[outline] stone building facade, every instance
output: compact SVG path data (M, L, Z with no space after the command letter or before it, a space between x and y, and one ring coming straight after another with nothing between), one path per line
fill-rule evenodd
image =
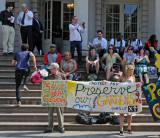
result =
M83 35L83 49L87 51L87 43L90 42L92 43L93 38L96 36L96 31L100 29L104 31L104 36L109 40L115 36L116 32L122 32L125 40L131 33L137 33L138 38L142 40L143 43L148 40L151 34L156 34L160 41L160 19L159 15L160 11L160 0L0 0L0 11L4 10L6 2L13 2L15 6L14 11L15 16L17 19L18 14L21 10L20 4L27 3L29 10L38 12L45 29L45 32L43 36L43 48L46 53L49 49L49 45L53 42L52 31L55 25L60 25L63 31L63 51L69 50L69 34L68 25L71 21L71 16L76 15L80 21L84 21L86 25L86 31ZM15 41L15 51L20 51L21 39L20 32L15 21L15 28L16 32ZM2 49L2 39L0 39L0 49ZM1 23L0 25L0 34L2 38L1 27Z

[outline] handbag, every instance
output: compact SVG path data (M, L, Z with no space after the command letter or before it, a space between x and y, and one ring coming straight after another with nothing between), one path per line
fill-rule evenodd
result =
M81 77L81 73L77 72L76 73L73 78L74 81L78 81Z

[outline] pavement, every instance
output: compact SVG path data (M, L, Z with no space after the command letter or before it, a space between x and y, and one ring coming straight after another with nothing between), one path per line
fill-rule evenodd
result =
M8 137L15 138L60 138L58 137L65 138L113 138L122 137L126 138L130 137L143 138L160 138L160 131L158 132L150 132L146 131L142 132L143 131L138 132L134 132L134 134L127 134L125 131L125 136L119 136L119 132L115 131L110 131L112 132L106 131L66 131L66 132L62 134L58 132L54 131L53 133L46 133L46 134L41 131L0 131L0 138L4 138Z

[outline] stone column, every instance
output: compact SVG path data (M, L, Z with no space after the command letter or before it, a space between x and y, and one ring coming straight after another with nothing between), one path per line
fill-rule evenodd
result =
M1 37L0 42L0 54L2 54L2 47L3 49L2 42L2 22L0 22L0 39ZM0 11L6 10L5 9L6 0L1 0L0 3Z
M89 16L88 18L89 13L88 9L89 5L89 0L74 0L74 15L77 16L78 20L78 22L80 22L84 21L85 23L86 29L85 33L82 34L83 39L83 43L82 44L83 48L81 49L86 50L88 50L87 46L88 40L88 26L89 28L88 22Z
M154 10L155 14L155 33L157 36L158 42L159 40L158 44L158 48L160 48L160 14L159 16L160 12L160 0L155 0L155 12Z

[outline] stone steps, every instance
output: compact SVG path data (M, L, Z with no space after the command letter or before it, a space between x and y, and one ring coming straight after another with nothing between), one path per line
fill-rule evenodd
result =
M3 121L10 122L47 122L48 120L48 114L46 113L26 113L28 114L24 113L0 113L0 118L1 118L0 122L5 122ZM132 122L135 123L154 123L152 116L149 114L136 114L136 116L133 116L133 118ZM67 122L74 122L77 115L77 113L64 113L64 121ZM99 116L99 113L92 113L89 115L97 117ZM56 113L54 113L54 120L56 121L58 120L57 117ZM114 116L116 115L112 115L110 116Z
M106 124L101 124L87 125L79 124L75 122L65 122L64 125L66 131L119 131L119 125L112 125L108 123ZM6 122L0 122L0 129L1 131L6 130L10 131L13 130L31 130L31 131L35 130L39 130L44 131L47 127L48 123L46 122ZM160 129L160 124L158 123L132 123L132 130L135 131L159 131ZM124 130L127 130L127 124L124 124ZM55 129L57 128L57 122L54 123Z

